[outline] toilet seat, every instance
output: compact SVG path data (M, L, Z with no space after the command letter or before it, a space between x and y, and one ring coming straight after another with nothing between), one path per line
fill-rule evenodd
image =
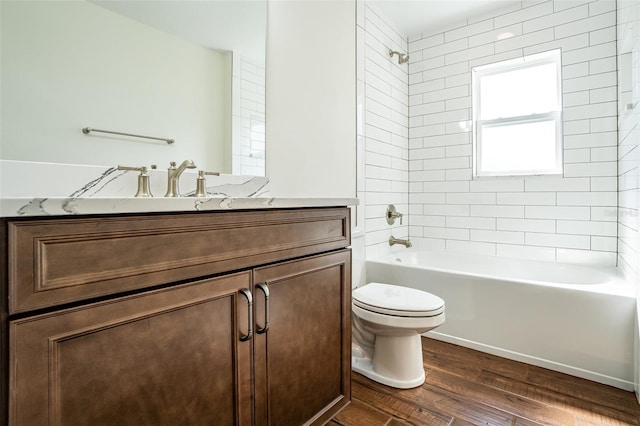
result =
M353 304L358 307L375 313L393 316L404 317L431 317L443 314L445 306L444 300L439 297L424 291L411 288L380 283L371 283L353 291L352 296Z

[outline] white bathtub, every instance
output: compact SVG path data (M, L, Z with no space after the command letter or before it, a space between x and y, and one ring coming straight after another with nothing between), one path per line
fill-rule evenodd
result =
M516 360L563 372L627 390L633 390L633 339L635 307L635 289L618 275L615 268L594 268L583 266L507 259L496 257L407 250L385 258L365 261L367 282L390 283L420 289L438 295L446 301L446 322L427 336Z

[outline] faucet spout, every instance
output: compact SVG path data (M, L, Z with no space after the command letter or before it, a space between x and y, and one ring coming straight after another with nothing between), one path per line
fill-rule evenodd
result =
M192 168L190 169L196 168L196 167L195 163L191 160L184 160L181 164L177 169L175 174L179 177L186 168Z
M188 168L192 169L196 167L195 163L191 160L184 160L176 169L176 163L171 161L168 171L168 181L167 192L164 197L180 197L179 186L179 179L184 170Z
M403 245L408 248L412 247L412 244L408 238L407 239L403 239L395 238L394 236L390 236L389 239L389 245L392 246L395 244L399 244Z

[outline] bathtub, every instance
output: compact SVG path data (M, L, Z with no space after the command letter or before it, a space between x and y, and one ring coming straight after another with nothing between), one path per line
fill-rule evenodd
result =
M430 337L500 356L570 374L627 390L633 390L633 341L635 306L635 289L618 274L615 268L595 268L584 266L510 259L486 256L408 250L383 258L366 261L366 282L384 282L420 289L438 295L446 301L446 323L424 335Z

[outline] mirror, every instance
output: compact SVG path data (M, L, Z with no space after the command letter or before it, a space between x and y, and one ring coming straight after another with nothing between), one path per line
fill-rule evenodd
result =
M83 1L0 1L2 63L1 67L1 100L0 159L75 164L145 166L156 163L162 170L172 161L194 160L199 169L245 175L264 175L265 140L264 81L266 23L266 0L126 1L101 0ZM175 140L172 144L159 140L97 132L82 133L84 127Z

